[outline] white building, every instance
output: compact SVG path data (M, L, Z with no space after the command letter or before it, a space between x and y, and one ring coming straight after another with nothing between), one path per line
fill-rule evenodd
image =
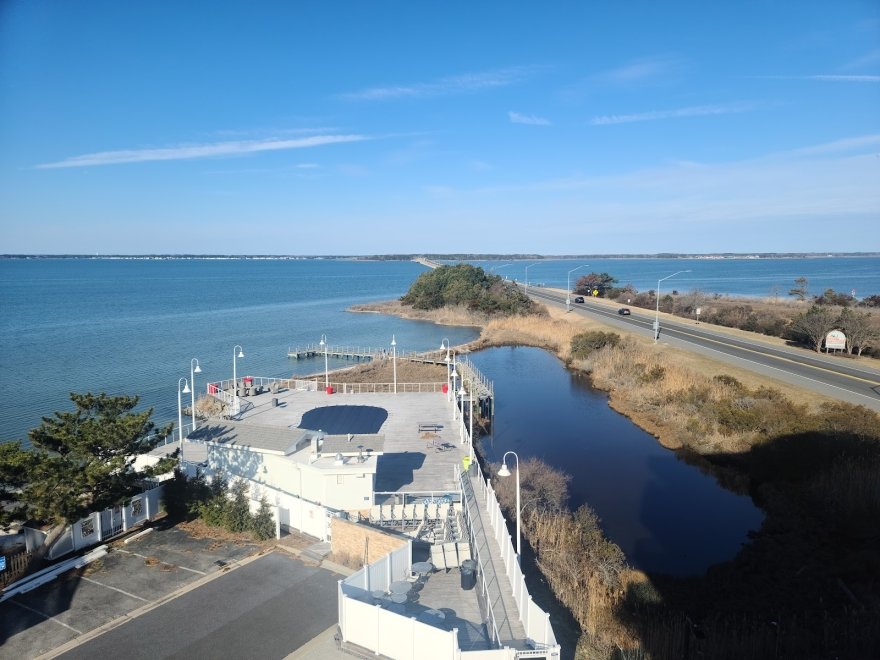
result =
M189 439L204 442L207 449L206 471L209 476L246 479L276 491L339 511L353 512L367 510L371 506L378 458L383 453L384 435L326 435L321 432L224 420L197 430Z

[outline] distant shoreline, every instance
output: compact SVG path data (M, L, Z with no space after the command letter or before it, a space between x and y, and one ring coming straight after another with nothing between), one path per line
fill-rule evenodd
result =
M812 253L693 253L671 254L605 254L559 255L454 254L442 255L437 254L385 255L203 255L181 254L145 254L141 255L121 254L94 255L74 254L1 254L0 260L29 260L52 259L94 260L341 260L364 261L413 261L417 256L436 260L461 261L484 261L505 260L534 261L588 258L601 259L633 259L734 260L801 259L849 258L880 258L880 252L816 252Z

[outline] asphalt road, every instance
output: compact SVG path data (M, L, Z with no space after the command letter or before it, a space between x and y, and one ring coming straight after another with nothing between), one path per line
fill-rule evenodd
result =
M225 658L274 659L283 658L335 624L338 614L337 601L338 575L320 568L308 566L284 553L274 552L259 558L139 616L59 656L64 659L125 658L129 660L171 658L191 660L202 658Z
M660 342L693 350L783 381L852 403L880 411L880 371L853 362L846 358L817 354L803 349L776 347L761 342L748 340L713 331L710 326L661 319ZM584 303L571 303L572 313L590 316L625 329L644 332L649 337L653 336L654 315L633 307L631 316L618 315L617 310L588 300ZM565 294L530 286L528 293L533 298L547 304L565 308Z

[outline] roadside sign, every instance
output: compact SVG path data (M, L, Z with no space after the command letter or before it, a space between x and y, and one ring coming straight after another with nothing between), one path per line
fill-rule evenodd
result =
M826 351L829 350L846 350L846 337L844 333L838 330L832 330L826 335L825 342Z

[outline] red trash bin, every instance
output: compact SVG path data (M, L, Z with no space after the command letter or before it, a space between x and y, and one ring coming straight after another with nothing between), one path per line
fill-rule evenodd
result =
M442 393L447 394L449 389L449 388L448 384L444 383L441 388Z
M326 393L328 394L332 394L334 393L334 389L332 386L328 386L326 389Z

